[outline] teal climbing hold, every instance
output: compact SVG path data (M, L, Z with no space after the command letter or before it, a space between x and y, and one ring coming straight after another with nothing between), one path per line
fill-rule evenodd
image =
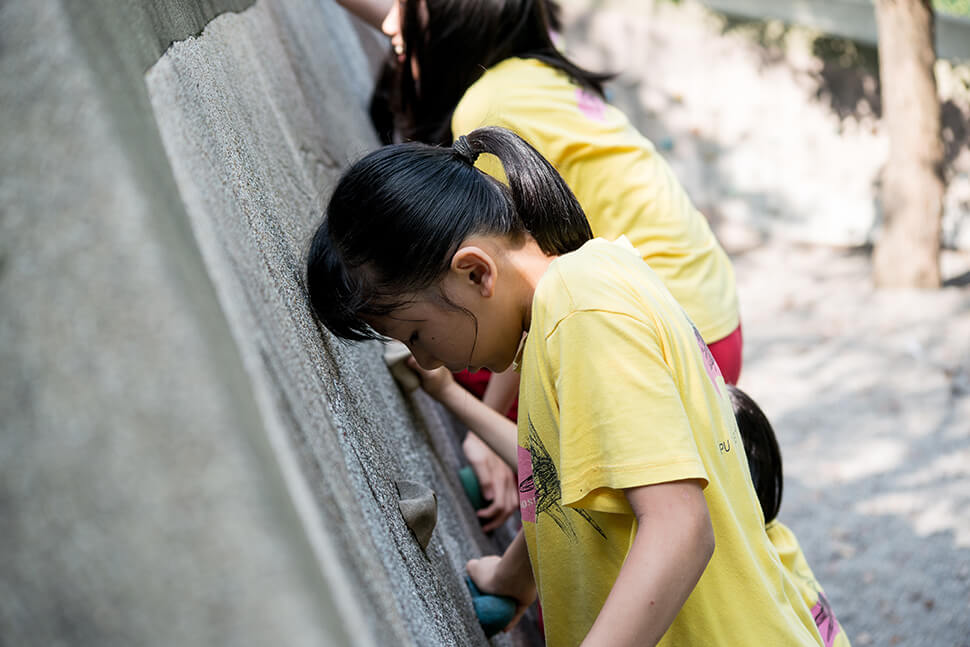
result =
M517 607L516 601L511 597L484 594L479 590L470 577L466 576L465 580L471 595L474 609L477 617L486 637L490 637L502 630L510 623L515 615Z
M474 470L469 466L465 466L460 469L458 473L461 483L466 494L473 507L477 510L484 508L486 506L486 502L482 494L480 484Z

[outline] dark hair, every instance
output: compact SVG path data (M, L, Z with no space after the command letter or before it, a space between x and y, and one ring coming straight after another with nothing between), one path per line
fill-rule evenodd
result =
M324 219L313 236L307 262L307 287L311 306L323 325L338 337L354 340L379 338L362 317L386 316L406 303L406 296L432 286L449 267L453 256L467 236L478 234L506 235L517 241L528 233L548 256L576 250L593 236L580 205L555 169L526 142L508 130L490 127L475 130L451 148L409 143L379 148L351 166L341 178L329 202ZM493 153L502 163L508 182L507 186L472 166L479 153Z
M764 413L753 400L745 392L733 385L727 385L757 495L767 523L775 519L780 508L783 490L783 475L781 454L773 428Z
M575 82L603 96L602 84L613 76L587 71L566 58L553 44L551 32L560 30L559 5L553 0L404 0L401 15L401 30L405 46L403 63L389 57L376 88L371 109L372 118L385 143L389 142L388 112L396 117L396 125L406 139L446 145L451 139L451 117L462 96L486 69L510 57L534 58L563 71ZM411 59L418 63L420 80L413 79ZM419 9L423 1L428 9L425 17Z

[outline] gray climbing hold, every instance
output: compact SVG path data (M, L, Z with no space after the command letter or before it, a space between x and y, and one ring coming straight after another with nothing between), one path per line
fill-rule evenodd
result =
M395 482L400 499L399 507L406 523L411 530L423 550L427 548L437 521L437 501L435 492L424 485L410 481L403 480Z
M411 354L406 345L398 341L393 340L386 343L384 349L384 360L393 376L405 393L410 393L420 387L421 382L418 376L406 363Z

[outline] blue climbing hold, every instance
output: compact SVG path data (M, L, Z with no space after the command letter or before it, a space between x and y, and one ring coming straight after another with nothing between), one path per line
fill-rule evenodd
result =
M509 597L484 594L479 590L470 577L466 576L465 580L471 595L474 610L486 637L491 637L506 627L515 616L517 605L516 601Z
M474 470L469 466L465 466L460 469L458 473L460 481L467 496L473 507L477 510L483 509L487 504L482 494L480 484Z

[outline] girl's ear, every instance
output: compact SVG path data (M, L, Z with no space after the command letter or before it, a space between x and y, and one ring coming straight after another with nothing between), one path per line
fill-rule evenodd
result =
M462 284L472 287L483 297L490 297L494 293L496 276L496 264L491 255L478 246L467 246L459 249L452 257L451 270L457 273Z

